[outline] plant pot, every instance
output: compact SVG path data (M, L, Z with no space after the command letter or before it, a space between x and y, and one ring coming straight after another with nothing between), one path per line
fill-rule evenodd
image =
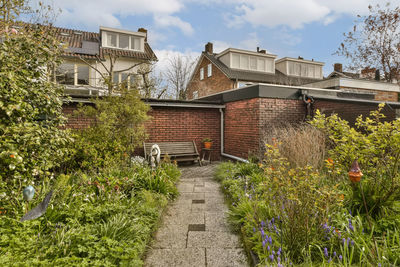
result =
M211 148L212 144L212 142L204 142L204 148L209 149Z
M362 175L362 173L360 172L349 172L349 178L351 181L351 182L355 183L360 182Z

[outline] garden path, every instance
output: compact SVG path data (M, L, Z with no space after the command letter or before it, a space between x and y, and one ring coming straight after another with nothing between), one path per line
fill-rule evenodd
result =
M158 231L152 247L149 252L145 261L145 266L153 267L160 266L198 267L205 266L212 267L227 266L231 267L236 266L248 266L247 259L243 246L238 236L230 230L227 220L227 206L224 202L224 198L220 188L220 184L213 179L213 175L215 170L216 165L213 164L201 167L188 167L182 168L182 176L178 188L180 194L176 201L170 205L163 219L161 226Z

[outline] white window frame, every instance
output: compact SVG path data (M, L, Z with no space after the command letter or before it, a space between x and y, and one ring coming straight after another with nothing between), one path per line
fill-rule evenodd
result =
M111 32L105 31L103 37L105 40L106 41L102 42L104 47L106 47L116 49L127 50L144 52L144 37L126 34L124 33ZM122 35L127 35L128 37L128 48L120 48L119 43L121 34ZM108 35L111 34L116 35L116 46L112 46L108 44ZM139 48L135 49L134 46L134 39L138 39L139 41Z
M200 68L200 80L204 80L204 68Z
M207 77L211 77L212 75L212 64L208 64L207 67Z
M198 97L198 91L196 90L197 91L193 91L192 96L193 99L197 99Z
M91 69L88 65L84 64L68 62L65 62L65 64L69 64L73 65L73 69L74 75L73 74L74 80L73 86L90 86L91 84L92 77L92 73ZM88 84L78 84L78 66L83 66L88 67ZM70 84L65 84L68 85Z
M122 74L126 74L128 75L127 79L123 80L126 82L127 82L128 86L128 89L132 88L131 87L131 80L132 76L136 75L134 73L118 72L118 84L121 84L123 82L122 79Z

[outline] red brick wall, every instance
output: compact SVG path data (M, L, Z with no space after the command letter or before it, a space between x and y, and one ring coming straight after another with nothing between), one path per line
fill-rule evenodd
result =
M162 142L185 141L195 141L197 147L200 154L203 146L202 139L207 137L213 139L213 146L212 159L216 160L220 158L220 114L219 109L193 108L171 107L153 107L149 114L153 118L146 124L147 132L149 135L148 142Z
M75 129L83 129L88 127L93 120L92 118L87 117L83 116L79 116L73 115L73 111L77 110L78 104L76 103L70 103L68 104L64 104L63 107L63 112L64 116L68 119L66 124L66 128Z
M224 152L228 154L244 158L248 157L249 153L258 153L260 135L259 124L260 98L253 98L255 99L244 100L226 103L226 107L224 113Z
M198 97L200 97L208 95L213 94L234 88L234 81L230 80L227 76L214 65L212 65L212 75L209 77L207 77L207 65L211 63L208 59L203 56L198 68L194 74L192 79L188 86L188 98L193 100L193 92L198 90ZM200 68L204 68L204 79L200 81Z
M323 114L329 115L333 113L337 113L341 118L347 120L352 126L355 122L357 117L362 114L363 117L368 116L370 112L377 109L379 105L373 104L362 103L346 102L335 101L319 100L315 100L315 109L319 109ZM392 109L386 105L383 111L386 117L385 121L386 120L390 121L396 118L395 110Z

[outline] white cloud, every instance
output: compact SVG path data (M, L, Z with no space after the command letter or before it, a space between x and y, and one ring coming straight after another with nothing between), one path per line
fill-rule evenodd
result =
M333 22L342 15L346 14L354 16L358 14L363 15L368 14L368 5L384 4L387 1L377 0L323 0L247 0L218 0L225 3L234 6L234 11L224 15L227 26L232 27L237 27L249 23L254 26L263 26L271 28L284 25L294 29L302 28L306 24L316 22L323 22L325 25ZM396 6L400 5L400 0L391 0L392 6Z
M177 27L186 34L191 34L193 30L190 24L172 15L179 12L184 6L183 0L145 0L84 0L44 0L45 4L51 5L54 10L63 10L57 19L57 24L65 25L66 24L80 28L83 26L92 30L98 30L98 25L113 27L119 27L121 24L120 17L140 15L150 15L158 19L158 26L171 27ZM31 5L36 5L39 0L34 0ZM146 25L137 25L140 27Z
M194 31L191 25L187 22L183 21L179 18L175 16L165 15L163 16L156 16L154 17L155 23L157 26L165 28L172 26L174 26L178 28L186 35L192 35Z

